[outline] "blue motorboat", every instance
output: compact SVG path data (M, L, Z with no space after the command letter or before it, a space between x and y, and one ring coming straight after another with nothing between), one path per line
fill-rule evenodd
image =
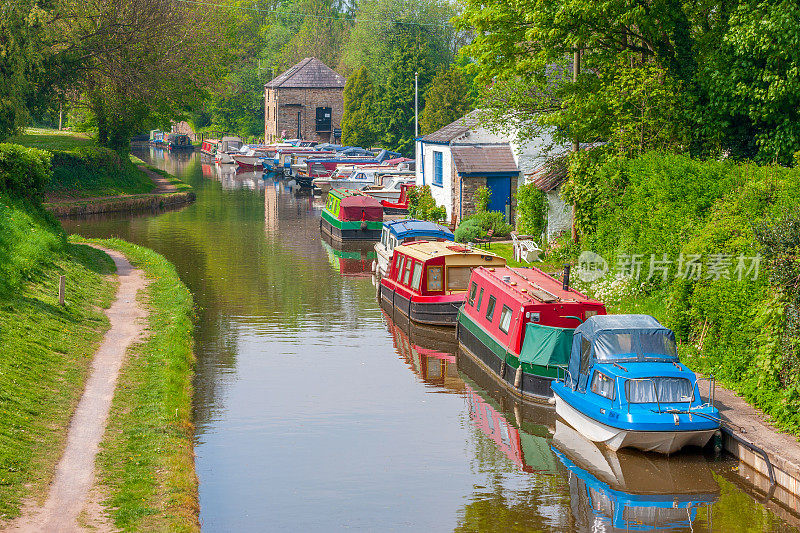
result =
M394 248L399 244L418 240L439 241L454 241L454 233L448 228L432 222L414 219L404 219L384 222L380 241L374 245L377 256L376 265L377 272L382 276L385 274L392 257Z
M557 419L552 451L569 472L569 491L576 531L613 531L690 530L695 527L700 510L710 511L711 506L719 500L720 489L705 458L698 454L671 457L627 451L612 452L586 440L566 424Z
M700 395L697 376L679 361L673 332L648 315L598 315L589 318L575 330L568 367L564 379L552 383L557 414L589 440L607 445L612 450L628 447L668 454L687 446L704 446L720 427L719 413L712 402L703 402Z

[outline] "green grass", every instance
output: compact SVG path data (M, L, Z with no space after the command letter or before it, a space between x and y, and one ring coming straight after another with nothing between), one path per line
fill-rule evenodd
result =
M14 291L0 298L0 345L2 349L0 360L0 518L7 519L18 515L21 501L32 497L40 500L52 478L54 467L64 443L71 414L82 392L92 356L108 326L107 320L101 309L110 306L116 289L115 280L105 275L114 271L114 264L107 255L86 246L71 244L45 258ZM58 275L66 275L66 306L62 307L57 302Z
M46 129L32 128L27 128L24 133L10 138L6 142L18 144L25 146L51 151L71 151L79 148L92 147L97 144L86 134Z
M563 264L559 263L554 263L547 260L547 257L543 257L543 261L539 261L531 263L520 262L513 259L513 245L511 242L507 243L501 242L492 242L489 249L492 252L506 259L508 266L515 267L535 267L547 272L559 272L563 270Z
M194 470L191 415L192 379L194 362L192 333L193 329L193 304L191 295L179 278L172 264L154 251L115 239L94 242L119 250L136 266L142 269L151 283L140 297L149 310L148 337L131 349L120 376L107 431L98 460L99 480L108 490L108 504L116 526L127 531L149 530L199 531L196 475Z
M169 181L173 185L175 186L177 192L184 192L193 190L192 186L184 182L175 176L163 170L149 164L137 157L130 154L131 161L138 166L144 167L153 172L160 175Z

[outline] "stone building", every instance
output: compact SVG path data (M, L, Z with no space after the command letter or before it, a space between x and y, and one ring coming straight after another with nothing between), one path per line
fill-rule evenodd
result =
M343 114L343 93L346 79L317 59L312 57L304 59L265 85L265 141L271 143L283 139L296 138L321 142L335 142L336 137L340 135L341 122Z

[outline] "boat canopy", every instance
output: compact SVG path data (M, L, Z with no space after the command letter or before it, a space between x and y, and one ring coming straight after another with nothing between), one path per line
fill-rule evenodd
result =
M406 219L389 222L385 224L398 241L408 238L423 237L430 237L435 235L439 235L446 240L454 240L453 232L447 228L438 224L432 222L413 219Z
M520 362L544 366L566 366L569 361L570 352L573 340L574 328L562 328L542 325L530 322L526 326L525 336L519 358Z
M350 194L342 194L339 216L340 220L382 221L383 217L383 208L378 200L370 196L362 194L353 194L349 190ZM342 191L340 188L334 191Z
M569 364L569 372L572 380L576 385L579 376L584 377L593 363L628 362L635 361L646 362L678 362L674 333L649 315L597 315L589 318L575 329Z

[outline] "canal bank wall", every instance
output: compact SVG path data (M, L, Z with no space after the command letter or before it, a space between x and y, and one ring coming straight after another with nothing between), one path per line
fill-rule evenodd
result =
M152 194L115 197L45 203L43 207L55 216L59 218L77 217L110 213L124 213L155 212L167 209L185 206L195 201L196 197L194 192L188 191Z

